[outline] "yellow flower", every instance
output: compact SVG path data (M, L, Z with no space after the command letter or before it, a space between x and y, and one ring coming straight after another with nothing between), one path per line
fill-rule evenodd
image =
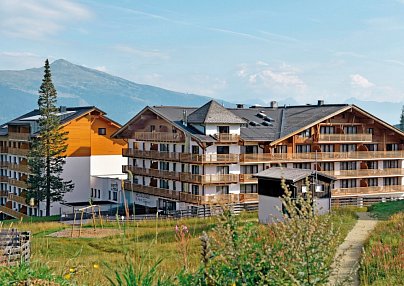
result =
M70 280L71 276L71 275L72 274L68 273L64 275L64 279L69 280Z
M74 268L70 268L69 271L70 273L74 273L75 271L75 269Z
M95 269L99 269L99 264L94 264L93 267Z

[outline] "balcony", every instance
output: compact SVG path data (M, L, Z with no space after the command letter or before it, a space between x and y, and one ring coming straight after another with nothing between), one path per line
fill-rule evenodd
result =
M0 190L0 197L8 197L8 192L6 191Z
M14 195L16 194L9 193L8 196L8 200L16 202L20 204L27 205L28 205L26 201L26 198L22 196Z
M0 212L12 217L19 219L27 217L28 216L24 214L14 210L5 206L0 206Z
M220 174L202 175L187 173L180 173L180 180L183 181L196 184L226 184L237 183L239 180L239 175L237 174Z
M27 189L28 188L28 184L24 181L15 179L9 179L8 182L9 184L23 189Z
M197 195L176 191L171 190L136 184L132 184L128 181L125 181L124 186L125 190L138 192L152 195L169 199L188 203L192 204L203 205L239 203L258 202L258 194L255 193L251 194L236 194L214 195L206 195L208 196Z
M332 176L337 177L337 179L351 178L366 177L381 177L400 176L404 176L404 169L402 168L390 168L386 169L367 169L349 170L327 171L321 171L321 172Z
M330 192L332 192L332 197L356 196L368 195L385 194L404 193L404 185L391 185L389 186L376 186L366 187L344 188L334 189Z
M172 180L180 180L180 173L175 172L171 171L152 169L143 168L132 166L123 166L122 169L123 172L127 174L128 170L132 172L133 175L138 175L145 176L154 177Z
M372 142L373 134L363 133L361 134L321 134L319 135L319 139L318 141L322 143L335 142Z
M9 178L6 176L0 176L0 182L4 183L8 183L9 182Z
M222 143L236 143L239 141L240 137L241 136L237 134L221 133L217 133L216 135L215 133L213 137L219 142Z
M30 133L23 133L9 132L8 135L9 140L24 141L29 141L30 137Z
M8 153L8 147L4 146L0 146L0 153Z
M0 168L7 168L8 167L10 163L8 162L1 161L0 164Z
M26 164L15 164L9 163L8 165L8 169L16 171L25 173L29 173L30 172L29 170L29 166Z
M185 138L183 134L178 133L160 132L135 132L133 139L135 139L139 141L148 141L167 142L184 142Z
M404 150L400 150L398 151L375 151L341 152L324 152L292 153L266 153L244 154L240 154L240 162L245 163L254 163L277 162L306 162L325 161L367 160L386 159L404 159Z
M239 179L240 183L258 183L258 179L253 177L253 174L239 174Z
M197 154L188 154L184 153L186 154L180 154L180 160L181 162L198 164L211 164L222 163L227 164L238 163L239 161L239 155L237 154L205 154L201 155Z
M24 157L28 156L29 150L30 149L16 148L8 148L8 153L13 155L26 156Z

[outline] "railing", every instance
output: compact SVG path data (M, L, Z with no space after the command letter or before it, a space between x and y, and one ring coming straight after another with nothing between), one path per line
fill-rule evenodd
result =
M389 193L403 193L404 191L404 185L391 185L389 186L377 186L365 187L345 188L333 189L332 192L332 197L341 197L345 196L362 195L378 194Z
M361 133L363 134L320 134L319 137L319 142L339 142L343 141L354 142L371 142L374 135L366 133Z
M218 174L202 175L187 173L180 173L180 180L183 181L191 183L200 184L224 184L237 183L239 179L239 175L237 174Z
M23 133L9 132L8 134L8 138L12 140L27 141L30 139L30 133Z
M21 172L28 173L30 172L29 169L28 165L24 164L14 164L10 163L8 166L8 170L9 169Z
M185 141L185 137L180 133L159 132L135 132L134 137L134 139L141 141L151 141L170 142L183 142Z
M0 176L0 182L7 183L9 182L9 178L6 176Z
M253 174L239 174L239 179L240 183L258 183L258 179L257 178L253 178Z
M258 194L255 193L251 194L236 194L214 195L208 195L204 196L200 195L195 195L187 193L165 189L155 187L139 185L140 184L132 184L126 180L124 186L125 190L138 192L166 198L173 200L194 204L202 205L207 204L218 204L239 203L258 202Z
M154 169L148 168L150 169L131 166L122 166L122 170L125 174L128 170L131 171L133 175L139 175L146 176L155 177L173 180L179 180L180 178L180 174L176 172L172 171L160 170Z
M218 134L214 134L214 138L219 142L224 142L222 143L231 142L238 142L240 138L240 135L236 134L222 133L216 133Z
M10 179L9 178L8 183L11 185L25 189L29 188L28 187L28 184L24 181L19 180L15 179Z
M8 147L6 146L0 146L0 153L8 153Z
M9 162L5 162L1 161L0 164L0 168L5 168L9 167L10 162L9 164Z
M239 155L237 154L205 154L201 155L195 154L180 154L180 160L181 162L202 164L211 163L238 163L239 161Z
M1 212L7 215L15 218L18 219L24 218L28 217L28 216L24 214L14 210L5 206L0 206L0 212Z
M28 156L29 150L30 149L16 148L8 148L8 153L13 155Z
M320 171L323 173L333 176L337 177L339 179L343 178L358 177L377 177L398 176L404 176L404 169L400 168L389 168L387 169L366 169L350 170L346 170L324 171Z
M122 155L126 157L146 158L147 159L165 160L170 161L179 161L180 159L180 154L182 153L168 152L162 152L153 150L147 151L134 149L126 148L122 150Z
M244 154L240 154L240 162L266 162L273 161L271 162L305 161L309 161L314 162L315 160L322 161L356 160L364 160L387 159L404 159L404 150L400 150L398 151L365 151L343 152L324 152L292 153L266 153Z
M6 191L1 190L0 193L0 197L7 197L8 196L8 192Z
M11 193L9 193L8 196L8 200L16 202L20 204L28 205L27 201L26 203L26 198L21 196L16 195Z

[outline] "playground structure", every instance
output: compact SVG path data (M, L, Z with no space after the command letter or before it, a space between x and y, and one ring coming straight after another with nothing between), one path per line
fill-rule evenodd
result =
M21 263L28 264L30 261L30 250L31 232L20 232L15 229L0 229L0 266L13 266L17 265Z
M88 210L91 210L92 224L95 232L97 227L96 222L96 212L97 212L100 223L101 228L103 229L103 221L101 213L101 208L99 207L101 206L89 204L91 205L75 210L74 212L74 216L71 233L71 237L75 236L74 235L77 214L80 214L80 224L78 237L80 237L82 232L83 225L83 221L84 213L87 213Z

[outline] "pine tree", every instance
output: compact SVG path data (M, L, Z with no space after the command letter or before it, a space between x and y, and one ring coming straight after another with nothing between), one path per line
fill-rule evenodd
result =
M28 158L31 174L28 179L29 189L27 195L27 200L34 198L37 203L46 200L46 216L50 216L50 208L51 202L60 201L63 199L63 194L73 190L74 184L70 181L63 181L61 175L65 161L65 153L67 149L67 136L68 132L63 132L60 128L60 120L57 114L58 110L56 106L57 97L57 93L52 81L49 61L45 60L45 66L44 77L40 86L38 103L40 116L39 121L39 133L33 141Z
M403 132L404 130L404 106L403 104L402 111L400 118L400 122L399 127Z

